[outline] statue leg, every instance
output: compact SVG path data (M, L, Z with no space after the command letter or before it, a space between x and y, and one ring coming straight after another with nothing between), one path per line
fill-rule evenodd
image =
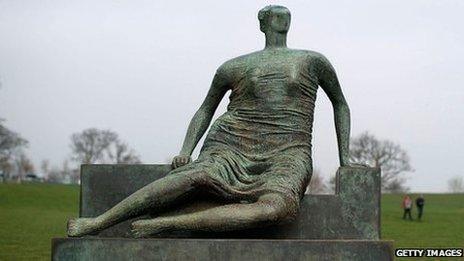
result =
M198 188L197 184L201 184L201 180L206 176L202 171L193 172L188 171L184 172L178 172L174 174L169 174L165 177L155 181L138 190L104 213L95 218L79 218L68 220L68 236L81 236L94 233L131 218L146 214L169 206L183 200L194 192Z
M255 203L245 204L228 204L188 214L156 218L147 220L139 220L132 223L132 231L135 237L146 237L166 231L186 230L209 231L213 231L218 232L259 227L276 224L283 220L294 217L297 211L297 205L278 193L272 193L261 196Z

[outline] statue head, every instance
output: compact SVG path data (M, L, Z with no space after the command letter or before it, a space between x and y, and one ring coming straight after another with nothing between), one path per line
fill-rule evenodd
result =
M270 5L261 9L258 14L258 18L260 22L260 30L265 34L272 31L279 33L287 33L289 29L291 17L290 11L286 7L282 6L274 5Z

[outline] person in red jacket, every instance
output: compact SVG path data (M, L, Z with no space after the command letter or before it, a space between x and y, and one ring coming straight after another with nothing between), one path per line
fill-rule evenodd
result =
M406 219L406 215L408 215L410 221L411 220L412 220L411 212L412 206L413 203L411 197L410 199L409 195L405 195L402 202L402 206L404 210L403 219Z

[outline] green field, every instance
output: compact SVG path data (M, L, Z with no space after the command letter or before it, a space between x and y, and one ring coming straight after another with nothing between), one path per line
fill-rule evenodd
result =
M55 237L60 237L65 235L66 220L70 217L77 216L78 210L78 196L79 190L77 186L43 184L0 184L0 260L50 260L50 238ZM425 194L426 204L422 222L402 220L402 211L400 207L402 195L383 195L382 200L382 238L395 240L395 247L464 247L464 194ZM413 215L417 214L413 211Z
M402 220L402 211L400 207L402 198L402 195L395 195L387 194L382 197L381 207L382 214L381 221L382 229L381 234L383 239L394 239L396 247L464 247L464 194L425 194L425 206L422 221L417 221L416 217L417 213L415 208L412 209L414 221ZM415 199L417 195L412 194L412 198Z
M50 260L50 254L51 238L65 235L66 220L70 217L77 216L78 212L78 202L79 188L75 186L47 184L0 184L0 260Z

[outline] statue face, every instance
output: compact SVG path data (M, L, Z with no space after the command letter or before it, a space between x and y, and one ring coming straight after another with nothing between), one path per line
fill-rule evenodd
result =
M290 24L291 17L290 12L287 8L283 7L271 7L266 17L262 20L261 21L260 27L261 31L265 33L269 31L269 30L274 31L280 33L284 33L288 32Z
M274 9L270 14L269 21L270 19L270 28L274 31L281 33L285 33L288 32L290 24L290 17L291 19L290 13L287 9L281 8L277 8L279 9Z

